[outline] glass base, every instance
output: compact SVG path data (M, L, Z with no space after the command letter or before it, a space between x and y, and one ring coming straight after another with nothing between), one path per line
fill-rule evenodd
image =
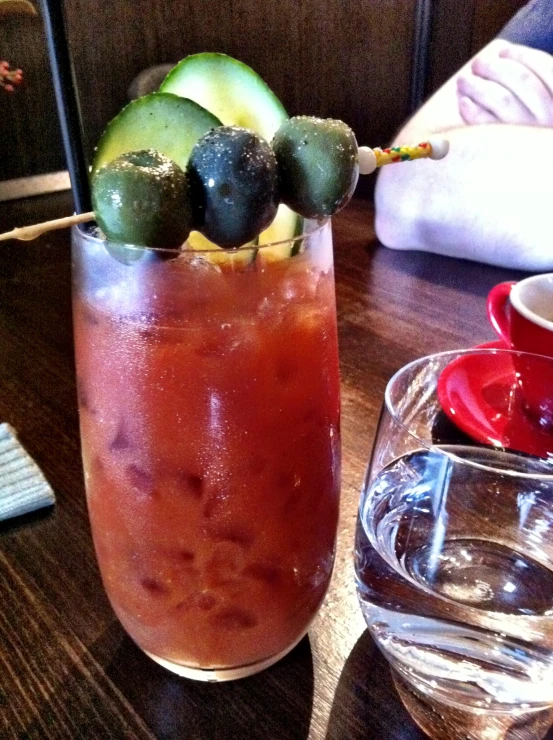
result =
M180 676L190 679L207 682L221 682L235 680L247 677L260 672L273 665L279 661L295 648L307 633L306 630L297 640L284 650L277 654L258 662L236 667L218 668L204 668L191 666L177 663L155 655L145 650L143 652L160 665L166 669Z
M403 679L396 671L391 670L395 686L404 705L411 716L420 728L433 740L516 740L539 740L544 737L553 722L553 706L546 709L532 710L521 708L515 710L511 707L502 712L449 705L425 694Z

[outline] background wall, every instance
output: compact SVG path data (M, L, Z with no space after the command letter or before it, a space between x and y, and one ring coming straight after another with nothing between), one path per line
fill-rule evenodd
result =
M457 69L495 36L516 11L526 4L526 0L472 0L468 2L461 0L435 0L433 4L433 13L429 53L428 75L425 90L430 93L446 81Z
M66 0L69 30L79 87L89 154L108 120L115 115L125 102L128 85L138 72L153 64L176 61L197 51L220 51L235 56L252 66L276 92L292 115L302 113L344 119L355 131L360 144L384 145L409 114L411 76L414 60L418 0L181 0ZM0 17L0 58L24 69L26 84L13 95L0 94L0 180L65 169L40 16ZM425 91L429 93L495 34L525 1L521 0L433 0Z

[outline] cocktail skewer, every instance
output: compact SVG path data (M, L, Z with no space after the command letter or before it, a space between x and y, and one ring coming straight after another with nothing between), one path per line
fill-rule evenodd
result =
M81 214L76 214L72 216L51 220L37 224L16 228L8 232L0 234L0 241L15 239L25 241L33 240L45 233L49 231L65 228L77 224L87 222L96 218L93 211Z
M449 150L449 140L441 138L433 138L414 146L402 146L382 149L377 147L373 149L362 145L358 150L359 170L360 174L365 175L373 173L377 168L387 165L424 158L428 158L436 160L444 158ZM94 211L78 214L24 227L15 228L11 231L0 234L0 241L12 239L27 241L33 240L47 232L94 220L95 216Z

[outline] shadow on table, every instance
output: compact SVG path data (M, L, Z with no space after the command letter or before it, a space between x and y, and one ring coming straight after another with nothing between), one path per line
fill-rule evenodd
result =
M157 738L165 740L205 740L210 737L219 740L266 740L273 737L282 740L305 740L308 735L313 702L313 662L308 638L304 638L294 650L276 665L254 676L241 680L217 684L191 681L177 676L159 666L142 653L127 636L119 637L114 633L104 636L104 644L117 640L120 644L114 651L108 648L103 655L109 660L104 665L107 676L111 679ZM121 631L117 625L107 631ZM101 658L102 647L98 645Z
M37 526L52 515L56 508L52 505L15 517L13 517L0 521L0 535L7 533L13 534L23 529L29 528Z
M326 740L416 740L424 740L428 737L419 729L405 709L395 689L387 663L366 630L361 636L347 659L341 674L331 711Z
M401 273L405 273L409 278L416 277L440 286L459 290L481 297L485 297L493 286L498 283L509 280L518 280L528 277L529 273L517 270L490 266L467 260L460 261L451 257L432 254L415 250L394 250L381 247L375 250L375 244L371 243L370 249L374 266L384 267L388 266Z

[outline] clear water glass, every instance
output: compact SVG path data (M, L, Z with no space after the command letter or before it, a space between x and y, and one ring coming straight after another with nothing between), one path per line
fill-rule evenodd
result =
M480 354L486 362L524 359L525 367L553 374L553 360L499 350L464 351L448 352L419 359L399 371L388 384L372 456L361 495L355 547L355 562L358 596L370 633L390 664L398 693L416 721L432 738L494 740L501 738L541 738L553 720L553 435L550 455L536 456L501 445L501 439L490 445L463 434L443 411L437 396L441 372L453 361ZM515 424L527 423L520 381L516 374L488 389L502 415ZM542 442L547 430L535 429Z

